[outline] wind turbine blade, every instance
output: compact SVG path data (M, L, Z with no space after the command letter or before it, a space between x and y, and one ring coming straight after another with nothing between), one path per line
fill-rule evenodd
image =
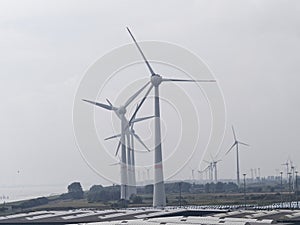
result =
M127 107L140 93L149 85L150 81L148 82L134 94L127 100L124 106Z
M233 133L234 137L234 140L237 141L235 131L233 125L232 128Z
M203 172L207 171L210 167L210 165L208 165L203 171Z
M121 162L116 162L118 163L109 164L109 166L113 166L121 164L119 163Z
M110 103L109 99L106 99L106 100L110 106L113 106L111 102Z
M114 135L106 138L103 140L107 140L119 137L122 135L120 134L116 134L118 135Z
M153 85L151 84L148 90L145 95L141 101L138 105L135 111L131 117L129 121L129 124L131 124L132 120L135 118L137 113L144 102L149 94L153 87Z
M109 110L116 110L116 108L112 106L100 103L87 100L83 99L82 100L84 101L95 105Z
M209 164L210 164L210 162L205 160L202 160L205 162Z
M117 156L121 145L121 140L119 140L119 141L115 155Z
M251 145L238 141L238 143L249 147Z
M138 49L140 53L144 60L144 61L146 64L152 76L155 75L155 74L151 66L150 65L150 64L146 58L140 47L135 39L133 35L128 27L126 27L130 35Z
M236 144L236 141L225 154L226 155L229 153Z
M130 125L132 130L133 130L134 124L134 122L130 122L132 123L128 125ZM136 117L136 114L135 114L131 121L134 121ZM138 110L139 104L136 105L136 110Z
M144 146L147 150L148 151L150 152L149 148L148 148L137 134L133 133L134 137Z
M199 80L185 79L173 79L163 78L162 81L166 81L181 82L216 82L216 80Z
M131 122L134 123L139 122L150 119L156 117L154 116L149 116L147 117L137 118L132 120Z

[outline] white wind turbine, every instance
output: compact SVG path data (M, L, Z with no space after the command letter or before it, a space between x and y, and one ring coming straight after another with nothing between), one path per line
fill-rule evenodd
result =
M137 139L139 143L145 147L148 151L150 151L148 147L146 146L142 140L136 133L134 129L134 124L138 122L150 119L154 117L155 116L151 116L140 118L135 118L136 114L132 116L132 117L128 123L125 128L125 132L127 143L127 167L128 185L128 189L127 194L129 197L133 194L137 194L136 183L135 162L135 152L134 139ZM121 134L117 134L107 138L104 139L106 140L113 139L121 136Z
M204 171L208 171L208 179L211 181L213 181L213 162L212 161L202 160L208 164L208 165L204 170Z
M239 144L247 146L249 146L248 144L238 141L234 130L234 128L232 125L232 129L234 138L234 142L233 144L228 151L227 151L225 155L227 155L235 146L236 148L236 155L237 171L237 183L239 187L240 185L240 178L239 161Z
M88 100L83 99L83 101L87 102L102 108L112 111L114 111L117 116L120 120L121 124L121 134L112 136L113 137L107 138L109 139L117 137L121 137L120 138L116 152L116 156L117 155L120 147L121 145L121 162L120 167L121 167L120 171L121 177L121 199L126 199L128 200L130 196L128 195L127 188L128 183L127 170L126 149L125 141L126 131L129 127L129 122L126 118L125 116L126 112L126 109L133 100L146 88L149 83L147 83L126 101L124 105L117 107L112 105L112 104L107 98L108 105L106 104L96 102ZM133 117L130 122L135 122Z
M188 166L191 172L191 174L192 182L195 183L195 171L198 171L196 169L191 167L192 166Z
M164 184L163 168L162 157L161 132L160 111L159 87L162 82L214 82L214 80L193 80L177 79L173 79L163 78L160 74L155 73L149 62L145 56L128 27L127 29L145 63L151 75L150 80L150 87L146 93L135 113L138 111L140 106L141 106L154 86L154 100L155 122L155 148L154 155L155 153L154 160L154 184L153 203L153 207L164 207L166 204L166 200Z
M286 176L288 181L289 177L289 160L287 160L286 163L281 164L281 165L286 166Z
M136 170L135 163L135 151L134 138L138 139L139 142L144 144L141 144L149 151L150 151L147 147L142 141L141 139L136 133L134 129L134 122L132 122L133 121L138 121L135 117L136 117L136 113L135 116L134 114L130 123L129 124L129 131L131 146L130 156L131 162L131 171L133 190L133 194L135 194L137 193L136 184L136 177L135 168ZM149 119L154 117L155 116L152 116L148 117L143 118L145 119ZM138 120L140 121L142 120ZM137 106L138 108L138 105Z
M223 161L221 159L217 160L213 158L212 157L212 162L214 173L214 179L217 184L218 179L217 164L218 162Z
M209 164L209 168L208 168L210 172L210 178L212 182L214 180L216 182L218 181L217 170L217 163L223 160L219 159L218 161L215 156L215 158L211 155L210 154L211 160L212 161L207 161L205 160L203 161Z
M203 181L204 180L203 175L203 173L206 171L202 170L197 170L198 176L198 180L202 180Z

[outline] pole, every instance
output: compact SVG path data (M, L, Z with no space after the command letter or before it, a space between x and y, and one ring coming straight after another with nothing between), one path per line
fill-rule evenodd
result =
M283 177L283 173L281 170L280 175L280 179L281 183L280 190L281 204L281 208L283 208L283 180L282 182Z
M112 191L112 202L114 202L114 188L115 184L113 182Z
M236 146L236 153L237 167L237 184L240 189L240 178L239 171L240 173L239 168L239 154L238 150L239 152L238 145L237 143Z
M298 174L297 176L298 172L299 171L295 171L296 176L295 179L295 192L296 204L297 210L299 208L298 195L298 180L297 182L298 179L297 178Z
M126 200L127 196L127 189L128 191L127 186L126 184L124 185L125 189L125 193L124 204L124 208L126 208L126 204L127 198Z
M288 175L288 179L289 191L289 206L291 210L292 207L292 203L291 188L291 174L289 171Z
M246 210L246 174L245 173L243 174L244 178L244 207Z
M214 162L215 176L215 182L217 183L218 182L217 173L217 162Z
M181 195L181 190L182 182L179 182L179 205L181 209L182 204L181 199L182 198Z

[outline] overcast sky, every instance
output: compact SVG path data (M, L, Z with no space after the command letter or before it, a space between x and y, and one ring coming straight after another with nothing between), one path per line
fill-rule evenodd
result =
M77 148L73 132L72 111L74 96L81 79L89 66L100 57L114 48L132 42L124 28L129 25L140 41L151 40L164 41L177 44L186 48L197 54L212 70L223 92L227 111L227 128L221 150L224 154L232 143L231 124L235 126L239 139L252 145L249 149L241 148L241 172L250 174L250 168L261 168L262 176L275 175L276 169L283 170L282 164L288 159L292 159L296 167L300 156L299 146L300 122L299 88L300 56L300 4L298 0L281 1L277 0L217 1L212 0L202 1L103 1L28 1L0 0L0 69L1 79L0 86L1 102L0 109L1 161L0 165L1 177L0 187L15 186L42 185L47 186L58 185L65 186L75 180L81 181L86 189L92 184L105 182L86 165ZM232 151L219 165L219 178L235 178L235 156ZM177 178L191 177L190 169L185 169ZM197 168L199 163L193 162L189 167Z

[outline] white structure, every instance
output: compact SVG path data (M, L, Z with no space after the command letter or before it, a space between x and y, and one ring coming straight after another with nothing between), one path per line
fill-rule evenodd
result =
M150 72L151 77L150 78L150 87L147 92L143 99L139 105L136 111L137 112L154 86L154 100L155 122L155 140L154 163L154 183L153 204L154 207L166 207L166 200L164 184L163 166L162 159L161 131L160 110L159 87L162 82L214 82L214 80L192 80L174 79L170 79L164 78L160 75L154 72L154 71L135 39L128 27L127 29L135 44L145 63L147 67Z
M120 120L121 124L121 134L115 135L106 139L106 140L114 138L121 137L120 138L116 152L116 156L117 155L120 147L121 145L121 161L120 165L121 185L121 199L125 199L128 200L130 196L131 192L130 194L128 187L129 183L128 180L128 169L126 156L126 146L125 142L126 136L127 135L128 146L130 146L130 142L129 135L129 124L136 122L132 119L130 122L126 119L125 115L126 113L126 109L131 102L145 89L148 84L148 83L145 85L132 96L127 100L125 104L119 107L117 107L113 106L111 102L107 100L108 104L109 105L105 104L87 100L82 100L84 101L95 105L108 110L113 111L114 111L117 116ZM136 119L140 121L141 121L149 118L143 118L141 119ZM128 151L130 151L130 147L127 150ZM132 178L129 180L132 181Z
M237 140L236 136L233 125L232 128L234 138L234 142L232 146L230 148L226 153L226 156L236 145L236 155L237 171L237 185L240 186L240 179L239 162L239 144L247 146L249 146L248 144L241 142Z

